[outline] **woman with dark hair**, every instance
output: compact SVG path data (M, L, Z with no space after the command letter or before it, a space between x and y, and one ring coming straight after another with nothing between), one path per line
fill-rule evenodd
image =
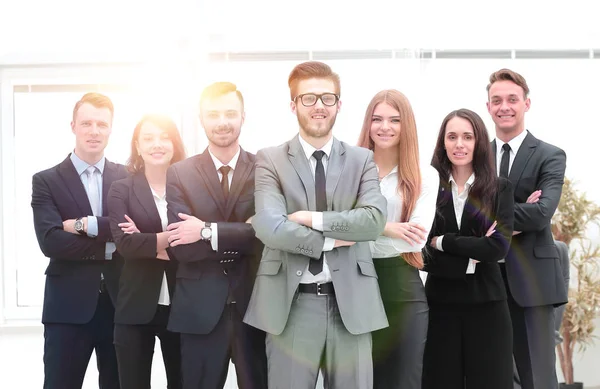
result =
M150 389L151 369L156 336L160 339L169 389L181 388L179 335L166 330L175 279L176 263L170 260L165 250L168 246L167 238L172 233L167 231L166 174L170 165L185 158L183 143L175 123L168 117L156 115L147 115L142 118L135 128L131 143L131 153L127 166L132 175L127 178L114 182L110 189L108 200L111 230L117 249L124 258L125 262L121 277L115 313L114 341L118 364L121 389Z
M512 361L512 328L507 302L507 296L498 264L507 254L513 230L514 207L512 186L508 180L496 177L493 156L486 128L481 118L473 111L462 108L447 115L441 125L431 165L439 171L440 183L436 213L425 258L425 271L429 272L425 288L430 309L428 334L424 360L423 389L512 389L513 366Z
M421 252L432 224L435 212L435 200L439 183L437 172L430 166L420 166L418 140L413 110L407 98L398 90L384 90L374 96L367 108L358 145L373 150L380 180L380 188L387 201L387 221L383 234L371 243L371 251L378 278L381 295L390 327L373 332L374 389L420 389L424 348L426 339L428 319L428 307L423 285L418 270L423 267Z

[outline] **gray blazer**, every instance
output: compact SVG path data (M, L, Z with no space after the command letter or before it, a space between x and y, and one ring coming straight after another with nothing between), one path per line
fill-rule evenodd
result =
M383 231L386 221L386 200L380 192L377 172L372 152L366 149L348 145L334 138L332 150L328 163L326 179L328 211L323 213L323 233L287 220L287 215L300 210L316 211L315 185L309 162L297 137L279 146L260 150L257 155L255 190L256 215L251 220L257 236L265 245L253 291L244 320L248 324L272 334L279 335L284 330L301 277L311 258L319 258L323 248L325 237L356 242L353 246L336 248L326 253L342 321L351 334L363 334L388 326L368 242L377 238Z

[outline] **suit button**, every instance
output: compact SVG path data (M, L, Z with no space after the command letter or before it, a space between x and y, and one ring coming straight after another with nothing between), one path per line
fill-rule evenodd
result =
M227 270L224 269L223 271L224 275L227 275L228 274Z
M302 271L298 270L296 273L297 276L301 276L302 275Z
M297 247L296 250L298 252L302 251L301 250L301 249Z
M309 253L311 256L313 254L313 250L310 250Z

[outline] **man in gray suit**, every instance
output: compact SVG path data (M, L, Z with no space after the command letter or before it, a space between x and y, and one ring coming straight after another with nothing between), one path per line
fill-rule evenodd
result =
M257 155L255 190L256 215L251 220L256 233L265 246L250 302L245 317L245 322L267 332L268 385L270 389L295 388L314 388L321 367L326 388L341 389L372 389L371 332L388 326L368 243L382 233L386 220L386 201L380 192L376 167L371 151L348 145L335 139L331 132L341 105L339 76L324 63L306 62L295 67L289 77L292 110L299 122L299 135L280 146L260 150Z
M557 389L558 385L555 368L554 307L567 303L567 295L557 247L552 236L550 222L561 197L566 161L565 152L559 148L538 139L525 129L524 117L530 106L529 89L525 80L520 74L508 69L502 69L491 74L487 88L488 96L487 108L495 124L496 138L491 144L495 154L498 175L509 179L514 189L515 214L514 221L514 234L505 263L501 263L501 269L507 290L513 330L513 354L523 389Z

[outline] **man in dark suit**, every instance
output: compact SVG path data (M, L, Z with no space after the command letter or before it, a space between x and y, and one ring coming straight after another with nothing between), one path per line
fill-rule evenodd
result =
M238 139L244 119L243 97L234 84L222 82L210 85L203 91L200 101L200 119L210 146L202 153L171 166L167 174L167 199L170 237L168 253L179 262L176 279L176 285L168 329L181 333L182 376L184 389L210 389L223 388L227 375L229 359L235 364L239 388L245 389L266 389L265 333L242 322L251 293L262 246L249 222L254 212L254 170L255 156L240 148Z
M103 389L119 388L116 358L113 343L113 319L122 259L115 250L111 235L106 204L107 194L112 182L127 176L123 166L108 161L103 154L110 135L114 110L113 105L109 98L97 93L87 93L74 106L71 127L76 139L75 150L59 165L33 175L32 204L35 230L41 250L50 260L46 273L46 279L42 319L45 339L44 352L44 389L74 389L81 388L92 351L96 353L99 372L99 387Z
M508 177L514 188L515 203L514 234L509 252L501 267L509 296L509 304L514 335L513 352L522 387L526 389L554 389L558 387L555 368L554 337L554 307L567 303L567 296L558 252L551 233L550 222L560 200L566 165L566 156L563 150L537 139L529 132L525 130L524 117L530 106L529 89L525 80L521 75L508 69L502 69L490 75L487 108L495 124L496 138L491 144L496 156L497 171L500 176Z

